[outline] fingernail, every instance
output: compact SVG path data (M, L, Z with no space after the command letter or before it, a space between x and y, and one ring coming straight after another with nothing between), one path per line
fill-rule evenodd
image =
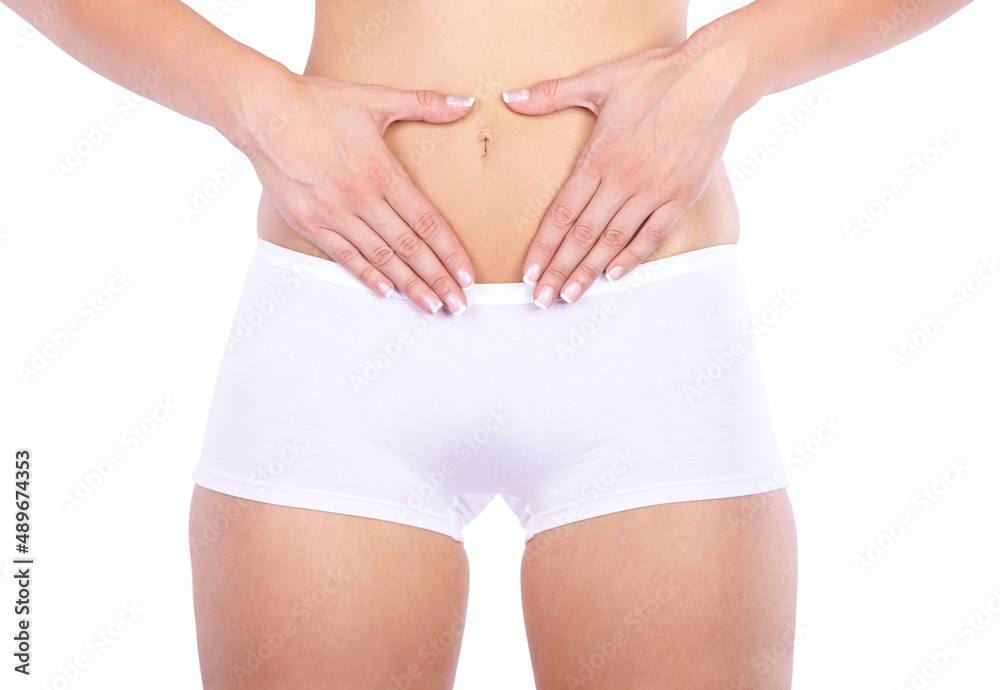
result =
M390 296L394 291L393 287L388 283L384 281L380 281L377 285L379 292L385 297Z
M582 286L578 281L573 281L568 285L560 295L563 300L567 302L573 302L580 294Z
M433 294L427 294L422 299L422 303L426 309L433 313L437 313L443 305L441 301Z
M471 107L475 101L474 97L452 96L446 96L446 105L453 107Z
M542 290L538 298L534 302L535 305L542 309L547 309L551 304L554 299L555 291L551 286L545 286Z
M622 275L623 269L621 266L615 266L605 274L607 279L610 281L616 280Z
M531 264L528 268L524 275L523 282L533 285L536 283L540 275L541 269L538 264Z
M528 89L524 88L515 90L502 92L502 96L505 103L511 103L524 102L528 100Z
M448 305L449 310L451 311L453 315L458 315L466 310L466 305L463 304L456 293L448 293L445 299Z
M460 269L457 274L457 279L460 286L464 288L471 288L473 285L473 281L471 275L464 269Z

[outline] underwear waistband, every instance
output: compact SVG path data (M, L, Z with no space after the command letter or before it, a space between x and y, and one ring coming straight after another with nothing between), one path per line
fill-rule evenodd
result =
M703 248L643 263L616 281L610 281L602 274L580 299L630 289L705 269L738 264L737 244L723 244ZM345 268L336 262L318 258L277 245L258 237L253 259L313 278L376 295ZM478 283L464 291L468 304L530 304L535 286L521 282L517 283ZM409 300L397 288L389 297Z

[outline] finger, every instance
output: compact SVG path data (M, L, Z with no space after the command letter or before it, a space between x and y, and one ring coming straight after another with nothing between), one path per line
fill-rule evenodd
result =
M443 265L445 269L464 290L474 285L474 273L471 260L454 231L440 214L419 191L402 168L396 184L382 188L386 201L407 226L428 245L433 253Z
M523 281L534 286L579 217L596 193L600 185L600 176L596 169L589 168L581 169L579 164L571 174L547 209L528 249L523 266ZM534 298L538 297L537 285Z
M363 284L379 295L387 297L394 292L395 288L390 278L373 266L363 255L353 243L342 234L345 230L349 233L348 227L353 224L355 233L363 228L363 223L352 215L349 219L338 219L336 231L322 227L309 234L307 238L334 260L345 268Z
M475 99L471 97L447 95L432 90L402 90L375 84L366 84L371 94L371 112L379 128L379 134L383 135L388 125L397 120L416 121L423 121L431 123L448 123L464 117L470 111Z
M580 73L562 78L545 80L531 86L504 91L501 96L510 109L522 114L535 115L546 114L573 106L579 106L589 109L596 115L600 115L600 110L611 83L611 67L607 65L599 65Z
M429 247L383 198L357 213L378 237L369 239L369 245L359 247L371 261L373 265L392 279L405 295L430 313L437 313L443 302L454 315L461 314L466 308L467 302L463 291Z
M620 254L633 238L653 209L651 203L642 201L633 195L622 207L611 220L590 251L573 271L560 291L560 295L565 302L573 302L580 298L605 271L612 259ZM655 248L654 245L636 264L643 262Z
M314 239L314 243L357 278L363 284L382 296L387 297L394 292L395 288L390 278L380 271L349 241L340 233L323 228L320 232L319 236ZM354 217L346 223L355 223L355 231L362 230L363 224L359 219Z
M606 183L601 185L579 218L572 226L548 266L542 274L535 289L536 305L543 309L548 308L558 294L567 302L573 302L581 293L582 284L578 282L572 285L568 279L578 268L581 262L589 253L604 233L612 232L613 240L623 246L634 233L636 228L630 228L627 234L618 226L607 227L626 200L617 194L612 195L611 186ZM596 272L589 282L596 278Z
M524 282L535 284L561 244L564 237L596 193L607 170L620 158L621 145L618 140L624 130L621 123L611 116L598 121L591 136L577 160L569 177L545 213L524 261ZM539 289L534 293L537 299Z
M651 214L639 230L631 243L607 262L605 274L608 280L617 280L626 275L644 261L664 240L687 209L679 199L669 201L659 207Z

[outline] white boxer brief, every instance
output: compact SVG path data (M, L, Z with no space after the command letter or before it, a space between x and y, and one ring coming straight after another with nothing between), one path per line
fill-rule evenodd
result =
M427 314L397 291L387 298L376 295L339 264L316 258L258 239L217 376L194 482L209 489L262 502L386 520L440 532L462 543L462 529L499 494L521 521L526 542L541 531L568 523L648 505L753 494L787 487L751 327L748 300L735 244L720 245L648 262L615 283L602 277L573 304L558 299L545 311L532 304L533 287L524 283L478 284L466 293L468 308L463 314Z

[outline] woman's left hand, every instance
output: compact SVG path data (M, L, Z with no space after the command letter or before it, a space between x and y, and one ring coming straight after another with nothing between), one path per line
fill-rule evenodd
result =
M539 307L548 308L558 293L566 302L574 302L604 273L613 281L633 270L659 246L681 216L699 199L721 158L736 117L746 109L739 100L746 97L739 83L743 71L740 59L705 47L704 35L695 43L698 32L686 41L672 47L651 49L568 77L544 81L524 90L528 100L516 103L517 91L504 92L508 107L521 114L540 115L574 106L585 107L597 116L594 129L566 183L550 204L527 254L524 266L525 282L536 283L532 298Z

